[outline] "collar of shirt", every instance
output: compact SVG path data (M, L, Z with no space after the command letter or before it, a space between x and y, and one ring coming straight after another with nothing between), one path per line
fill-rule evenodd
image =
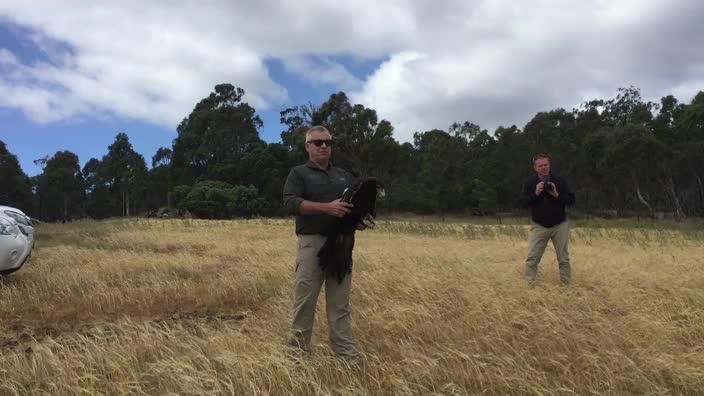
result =
M306 166L312 169L314 169L324 171L330 171L333 167L333 166L332 162L328 162L328 166L327 169L323 169L319 166L314 161L310 160L308 160L306 164Z

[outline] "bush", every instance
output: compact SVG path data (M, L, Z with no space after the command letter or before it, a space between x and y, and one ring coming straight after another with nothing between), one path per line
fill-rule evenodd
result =
M176 201L179 208L187 211L199 218L214 218L250 217L264 207L264 201L258 195L257 189L252 186L233 186L225 182L213 181L202 181L192 186L182 199ZM174 189L174 194L184 194L186 186L179 186Z

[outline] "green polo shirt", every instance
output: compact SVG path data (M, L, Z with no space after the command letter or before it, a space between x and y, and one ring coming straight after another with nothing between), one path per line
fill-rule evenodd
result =
M325 235L329 233L334 223L335 217L323 214L307 215L300 215L300 205L303 200L318 202L330 202L339 198L343 192L353 180L352 176L345 170L329 165L327 170L322 169L311 160L304 164L293 168L288 175L283 192L283 203L289 214L296 215L296 234L314 234Z

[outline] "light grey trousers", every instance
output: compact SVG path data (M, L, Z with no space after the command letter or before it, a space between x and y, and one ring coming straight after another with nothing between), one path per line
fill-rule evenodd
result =
M543 255L547 245L548 240L551 240L555 249L559 267L560 281L566 285L570 283L571 277L571 270L568 245L569 245L570 230L568 221L566 221L552 227L544 227L536 223L532 223L529 239L529 251L525 267L525 276L527 281L531 283L535 280L537 273L538 265Z
M289 346L311 353L311 341L317 301L323 284L325 284L326 307L331 347L335 353L348 357L355 357L359 354L351 331L350 299L352 274L348 274L340 284L334 276L327 279L319 264L318 253L325 241L326 236L320 235L299 235L294 288L293 318L288 342Z

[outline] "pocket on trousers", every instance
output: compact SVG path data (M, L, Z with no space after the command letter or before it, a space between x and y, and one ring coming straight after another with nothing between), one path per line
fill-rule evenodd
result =
M313 240L312 238L303 238L299 237L298 244L298 249L303 249L308 248L312 246L314 241Z
M302 254L305 254L304 250L310 249L313 245L314 241L313 238L302 236L298 238L298 247L296 257L296 264L294 272L297 272L302 258Z

